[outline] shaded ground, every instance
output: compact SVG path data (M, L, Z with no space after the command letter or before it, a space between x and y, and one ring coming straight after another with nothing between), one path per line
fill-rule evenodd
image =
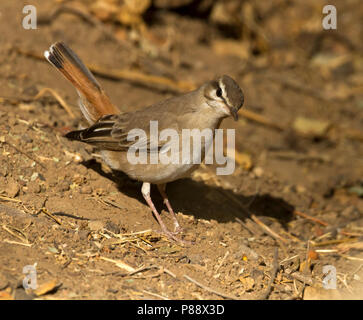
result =
M51 22L46 19L57 6L78 4L74 1L35 1L40 19L37 30L25 30L21 27L23 2L3 0L0 5L0 22L2 33L0 41L0 221L0 297L33 298L33 293L22 290L23 266L36 264L38 284L56 289L49 293L37 292L42 298L77 299L216 299L227 297L250 299L266 298L271 276L274 283L268 298L278 299L362 297L363 173L363 109L362 8L357 1L336 1L339 18L338 31L323 31L321 25L323 1L307 1L300 5L279 1L271 1L271 7L261 7L253 1L243 1L241 12L247 22L221 27L209 11L190 6L173 9L148 8L141 21L128 28L110 20L100 26L74 12L56 15ZM181 84L167 85L122 74L123 80L108 79L118 70L130 70L185 82L190 88L221 74L229 74L239 82L246 96L245 109L253 114L242 114L240 121L224 120L223 128L236 128L237 168L232 176L216 176L214 167L204 165L189 178L168 184L168 194L184 230L183 237L196 243L184 248L158 235L159 226L141 196L141 184L107 168L91 147L64 139L61 135L82 123L75 91L48 63L38 58L54 41L63 40L88 63L104 75L98 78L112 100L124 111L138 109L184 90ZM322 267L333 264L337 272L337 290L322 290ZM52 88L71 105L76 117L72 118L52 95L47 94L36 100L32 98L44 88ZM166 222L171 228L172 223L155 189L151 192ZM273 277L274 249L278 248L278 274ZM197 286L190 278L207 287Z

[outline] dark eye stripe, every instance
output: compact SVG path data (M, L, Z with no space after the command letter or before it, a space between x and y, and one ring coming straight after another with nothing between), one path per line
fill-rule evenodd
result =
M219 86L218 89L217 88L216 93L217 97L222 97L222 90Z

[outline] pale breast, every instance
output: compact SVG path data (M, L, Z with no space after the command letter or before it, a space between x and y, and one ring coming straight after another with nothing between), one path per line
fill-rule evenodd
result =
M139 181L157 184L166 183L185 177L198 168L199 164L185 164L181 163L177 164L164 164L160 163L154 164L146 163L148 164L131 164L128 160L125 152L103 151L101 153L104 160L112 169L121 171L128 175L131 178Z

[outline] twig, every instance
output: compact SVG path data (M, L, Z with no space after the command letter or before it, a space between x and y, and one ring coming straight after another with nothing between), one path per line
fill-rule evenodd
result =
M235 220L240 224L248 231L254 236L258 236L259 235L257 231L252 229L253 228L249 226L240 219L241 218L235 217Z
M104 202L106 204L114 207L117 208L124 210L127 209L127 208L118 204L117 203L107 199L101 199L103 198L99 199Z
M62 225L61 221L55 217L49 212L48 211L47 209L43 208L39 211L39 213L43 213L45 214L56 222L57 224Z
M287 127L280 124L276 123L269 119L261 115L245 109L241 109L239 112L239 114L247 119L271 128L279 131L283 131L287 129Z
M58 216L63 216L78 220L83 220L88 221L91 219L83 217L63 212L54 212L53 215Z
M274 238L283 242L286 243L288 240L282 237L275 232L266 225L259 219L253 214L251 216L252 220L260 226L266 232Z
M230 193L223 189L222 188L221 192L236 203L243 211L246 215L246 216L249 215L255 223L259 225L263 230L269 234L274 238L281 241L282 242L286 243L288 240L282 237L276 233L267 226L259 219L257 218L255 214L251 213L234 195ZM242 221L238 218L236 218L237 221L241 223Z
M44 88L39 91L39 93L32 99L36 100L45 95L43 94L49 93L53 96L66 111L70 116L73 119L77 118L76 117L74 113L73 113L71 109L68 105L58 93L54 90L50 88Z
M281 261L280 262L279 264L281 265L285 263L286 262L293 260L299 257L299 255L294 255L294 256L286 258Z
M2 225L3 229L7 231L10 234L22 241L23 241L23 243L29 244L29 241L26 235L21 230L14 227L8 228L11 226L7 227L6 225Z
M18 199L16 199L10 198L5 196L1 196L0 194L0 200L5 201L13 202L17 202L18 203L22 201Z
M349 260L358 261L363 261L363 258L354 257L345 255L344 254L340 254L340 256Z
M313 251L317 252L315 253L336 253L339 251L336 249L318 249Z
M326 227L326 226L330 225L326 222L321 220L306 214L306 213L301 212L296 210L295 211L294 209L293 214L298 215L307 219L313 221Z
M295 210L294 209L293 214L298 215L326 227L330 227L328 223L324 221L306 214L302 212ZM357 237L361 236L361 234L348 232L341 230L338 231L338 233L343 235ZM350 221L339 226L328 228L330 229L329 232L333 233L333 231L351 222L357 220L355 219Z
M176 275L174 273L167 269L163 267L162 268L163 272L165 272L166 273L174 278L176 278Z
M351 276L353 276L358 273L363 266L363 264L360 264L356 270L351 273Z
M269 296L271 292L272 286L276 278L277 273L279 268L278 257L278 249L276 246L274 254L273 266L271 272L271 277L268 286L266 290L257 300L266 300Z
M10 244L15 244L24 246L29 247L33 246L31 245L33 244L19 242L6 239L3 241Z
M143 234L148 234L152 232L152 229L148 229L144 230L136 232L128 233L114 235L117 237L122 238L128 236L138 235Z
M215 271L216 274L220 268L223 264L229 254L229 251L227 251L222 259L218 265Z
M15 145L7 141L3 142L1 142L8 145L14 149L18 152L24 155L30 159L31 160L35 162L43 168L46 169L48 168L43 164L25 152L16 147Z
M129 273L128 276L131 276L136 274L139 273L149 270L154 269L159 269L160 271L160 267L159 267L155 265L150 265L152 266L148 266L144 267L144 266L137 269L132 272Z
M143 290L141 291L147 294L158 298L164 300L170 300L170 299L161 295L147 291L148 290Z
M227 299L236 300L238 300L238 298L234 296L232 296L222 293L204 285L193 279L187 275L184 274L183 277L187 279L189 281L193 283L199 287L207 291L215 294Z
M120 260L109 259L109 258L104 257L100 257L100 259L105 261L114 263L116 266L122 269L127 271L129 273L133 273L137 271L138 270L134 268Z
M138 71L126 69L114 69L110 70L94 65L88 65L89 69L95 74L100 76L114 80L126 80L142 84L148 86L151 84L161 85L166 87L174 91L178 92L182 92L189 91L195 89L195 84L185 81L176 81L165 77L146 74Z
M359 240L356 238L346 238L342 239L335 239L321 242L317 242L311 241L312 245L315 247L319 247L331 245L344 243L349 242L356 242Z

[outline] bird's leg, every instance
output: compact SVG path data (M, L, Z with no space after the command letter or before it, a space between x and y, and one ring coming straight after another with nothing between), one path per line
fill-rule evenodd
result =
M169 231L164 223L161 218L152 201L150 194L150 183L144 182L141 191L143 196L145 200L151 209L161 228L164 233L170 238L178 242L182 242L182 240L181 240L176 237Z
M167 195L165 190L166 188L166 184L158 184L157 186L160 193L163 199L164 204L165 204L168 209L169 212L172 216L174 224L175 229L174 230L175 234L177 234L182 231L182 229L178 221L175 213L170 203Z

